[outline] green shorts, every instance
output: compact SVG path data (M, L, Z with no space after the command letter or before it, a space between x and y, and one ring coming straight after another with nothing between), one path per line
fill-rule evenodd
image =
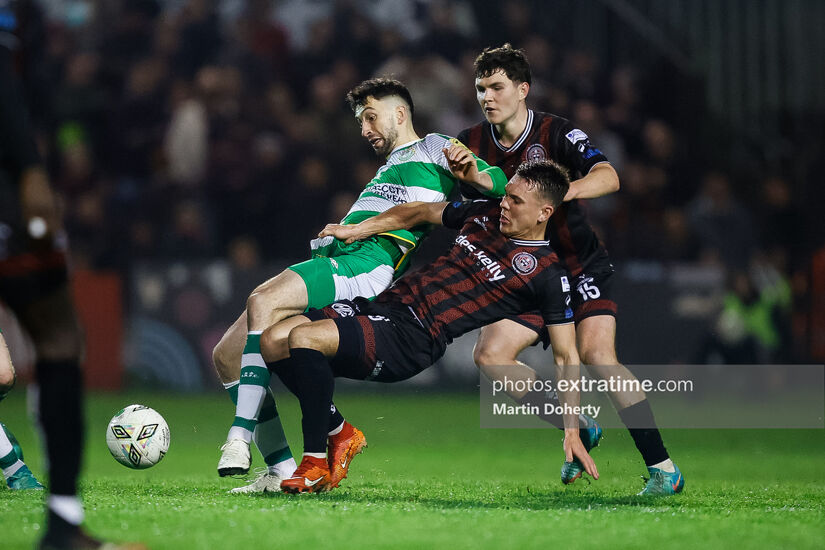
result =
M309 260L293 265L288 268L299 275L306 285L308 296L308 308L322 308L337 300L350 299L361 296L371 299L390 286L395 274L395 266L402 256L400 249L387 237L376 237L346 245L341 241L328 237L312 240L313 257Z

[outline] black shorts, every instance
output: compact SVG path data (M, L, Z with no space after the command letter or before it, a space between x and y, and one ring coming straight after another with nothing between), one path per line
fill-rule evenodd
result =
M304 315L313 321L331 319L335 322L339 332L339 345L337 353L330 363L335 376L361 380L368 380L389 383L405 380L419 373L434 363L442 353L429 334L407 307L402 305L376 304L362 298L351 300L341 300L321 309L312 309Z
M571 305L574 315L574 321L577 325L583 320L589 317L604 315L617 317L617 304L614 299L613 284L615 273L611 264L606 261L595 266L591 266L592 270L584 271L571 279ZM540 312L535 311L508 318L538 333L537 343L543 341L545 348L549 345L546 327Z

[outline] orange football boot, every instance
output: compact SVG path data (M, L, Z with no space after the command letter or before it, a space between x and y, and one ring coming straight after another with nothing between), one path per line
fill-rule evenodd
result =
M280 487L283 492L296 494L301 493L323 492L329 489L330 471L328 466L327 459L308 456L304 456L299 466L291 477L282 481Z
M360 453L367 444L364 433L345 421L342 429L338 434L328 437L328 453L329 469L331 473L329 484L330 489L338 487L339 484L347 475L349 467L354 456Z

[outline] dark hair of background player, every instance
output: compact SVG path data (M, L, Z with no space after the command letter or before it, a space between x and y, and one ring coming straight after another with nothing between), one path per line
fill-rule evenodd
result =
M531 83L531 75L529 63L523 49L514 49L508 42L502 46L495 48L485 48L474 62L475 78L486 78L498 71L503 71L510 80L518 83L522 82Z
M364 81L348 92L346 98L351 109L355 111L357 107L365 105L369 97L380 100L382 98L395 95L400 97L408 104L411 119L414 117L414 104L410 93L406 86L401 82L397 80L386 78L375 78Z
M549 160L537 160L535 161L526 161L521 164L516 171L516 175L528 181L528 183L533 184L541 197L551 202L554 208L561 204L569 189L569 176L567 170L554 162Z

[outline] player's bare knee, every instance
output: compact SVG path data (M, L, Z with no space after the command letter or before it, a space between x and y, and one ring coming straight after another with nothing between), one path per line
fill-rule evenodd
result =
M618 360L615 351L611 349L607 349L596 347L587 347L581 351L581 359L586 365L603 366L613 366L618 364Z
M477 342L473 350L473 359L477 367L481 368L493 366L506 365L514 365L517 361L517 354L510 349L504 346L492 345L488 342L482 343Z

